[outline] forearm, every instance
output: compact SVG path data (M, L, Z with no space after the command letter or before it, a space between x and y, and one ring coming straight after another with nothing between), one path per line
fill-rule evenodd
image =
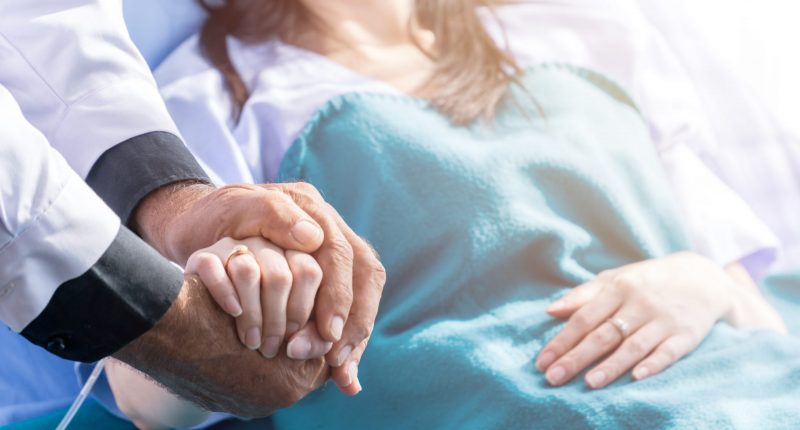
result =
M116 360L109 360L105 367L106 376L118 407L127 417L133 421L137 428L152 430L158 429L187 428L196 426L207 420L210 413L194 404L178 397L142 373Z

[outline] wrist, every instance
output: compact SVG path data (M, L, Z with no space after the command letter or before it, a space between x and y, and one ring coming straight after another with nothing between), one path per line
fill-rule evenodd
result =
M132 219L132 228L147 242L170 260L184 265L187 257L185 247L185 226L183 220L194 204L217 189L212 185L195 181L183 181L161 187L148 195L142 200L135 210Z
M208 320L218 321L211 315L198 315L205 309L215 309L213 304L202 286L194 275L185 275L181 291L163 318L149 331L114 355L118 359L146 374L165 386L171 391L189 400L199 404L210 404L210 395L204 391L202 386L194 386L192 375L203 374L203 359L208 345L196 341L204 331L202 325L214 324ZM201 303L205 297L209 303Z
M262 417L298 401L305 395L318 387L327 379L328 368L322 358L302 361L288 359L284 352L270 361L241 345L236 334L234 320L217 306L206 289L195 275L185 276L182 290L170 309L156 326L113 356L145 373L168 388L172 392L210 411L223 411L246 417Z
M176 358L174 352L180 352L180 348L176 348L174 334L179 333L182 328L181 325L185 319L183 315L188 308L191 281L185 275L180 292L170 307L160 320L146 333L116 353L114 357L148 374L161 365L162 357Z

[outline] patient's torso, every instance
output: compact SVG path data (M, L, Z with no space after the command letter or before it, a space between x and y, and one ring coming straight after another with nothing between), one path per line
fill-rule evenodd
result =
M309 124L282 161L280 180L300 179L315 185L358 234L373 243L390 275L384 295L382 323L418 324L448 317L471 317L511 300L538 299L583 282L602 270L684 249L684 240L661 169L641 117L612 84L589 72L558 66L541 66L531 70L524 80L529 94L519 91L493 124L477 123L467 128L453 126L448 119L418 99L391 95L349 94L330 101Z
M536 353L557 325L542 311L554 296L589 279L599 271L684 249L684 238L652 145L639 113L612 84L591 73L559 66L541 66L531 70L523 80L535 103L521 90L513 98L522 109L506 106L494 123L461 128L420 100L394 95L349 94L331 100L317 113L289 150L281 165L280 180L302 179L316 186L353 229L376 247L389 275L371 343L359 369L366 390L354 399L345 399L332 388L313 394L296 407L275 415L275 424L289 428L328 427L341 419L340 410L353 409L342 427L371 428L378 422L402 428L432 428L470 421L475 428L500 427L539 412L535 401L544 379L532 366ZM401 412L412 407L413 415Z

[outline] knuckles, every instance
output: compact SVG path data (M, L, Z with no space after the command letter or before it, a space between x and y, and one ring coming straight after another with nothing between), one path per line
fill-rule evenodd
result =
M327 244L331 257L333 260L334 267L352 267L354 260L354 252L352 247L348 241L343 237L337 237L329 240Z
M570 318L569 323L574 329L581 332L585 332L592 328L593 322L589 316L584 312L578 311Z
M264 285L264 289L273 294L282 294L288 292L291 288L293 280L293 276L288 267L275 267L271 268L266 268L262 274Z
M252 258L236 257L231 259L228 265L228 271L230 272L232 279L251 284L257 282L261 274L260 268L258 266Z
M387 280L387 273L385 268L379 261L375 260L372 264L371 269L371 273L372 285L381 293L383 289Z
M615 276L612 283L612 287L624 295L628 295L632 294L637 293L640 288L640 280L631 274L626 273L619 275Z
M641 357L649 352L646 347L642 340L634 337L629 339L626 343L626 349L632 356Z
M198 273L207 273L214 268L217 257L209 252L200 252L193 254L190 258L193 260Z
M374 322L371 318L351 315L348 322L351 339L359 343L370 337L374 328Z
M607 329L608 327L601 327L600 329L593 331L590 335L590 339L595 343L599 345L605 346L615 344L619 339L619 335L613 327L610 326L611 330Z
M301 282L307 285L314 284L318 286L323 276L322 270L316 260L311 255L300 253L293 253L289 255L289 264L292 272L293 278L295 282Z

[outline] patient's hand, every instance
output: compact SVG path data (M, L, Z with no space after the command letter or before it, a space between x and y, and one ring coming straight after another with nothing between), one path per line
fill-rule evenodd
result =
M741 278L736 278L709 260L696 254L684 252L666 257L633 264L602 273L591 281L578 287L548 308L548 313L559 318L569 318L567 325L540 353L536 365L546 376L549 383L557 386L566 383L581 371L607 355L609 356L587 374L585 383L592 388L603 388L633 368L633 377L638 380L657 374L696 348L717 321L724 320L738 327L769 328L785 331L782 321L763 306L753 307L752 289L743 287Z
M286 353L289 358L301 360L322 357L330 351L333 343L324 341L315 331L306 329L315 306L315 298L323 276L320 267L311 255L296 251L284 250L259 236L243 240L222 239L210 247L196 251L188 260L186 268L187 273L197 273L219 306L236 319L237 333L242 344L251 349L258 350L266 358L274 358L278 353L282 344L287 340ZM343 393L350 395L357 394L361 389L357 376L357 362L345 368L333 368L332 374ZM366 343L362 343L356 352L359 358Z
M278 409L288 407L319 387L329 377L329 369L324 359L294 360L288 358L283 350L274 359L264 359L260 354L242 346L237 335L234 320L220 309L196 275L186 275L184 285L172 306L153 328L116 353L114 357L149 375L177 395L211 411L223 411L245 417L264 417ZM312 337L320 337L315 324L307 324L295 337L303 333Z
M209 247L196 251L187 261L186 272L198 274L219 306L236 319L237 332L242 343L251 350L259 350L264 357L272 358L277 355L284 339L288 339L307 324L314 306L314 300L322 278L322 272L315 259L310 255L295 251L285 251L263 238L252 238L240 241L224 238ZM305 338L293 341L287 351L289 358L304 359L321 357L330 350L332 343L319 341L313 342Z

